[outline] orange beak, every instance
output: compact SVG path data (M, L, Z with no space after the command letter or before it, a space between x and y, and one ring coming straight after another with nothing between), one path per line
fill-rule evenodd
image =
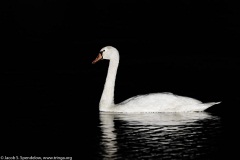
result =
M98 61L103 59L102 54L99 53L97 57L96 58L92 63L93 64L97 63Z

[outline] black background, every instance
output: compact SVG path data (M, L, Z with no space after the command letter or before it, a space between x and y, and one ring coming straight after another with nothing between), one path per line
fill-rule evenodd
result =
M238 76L239 70L239 46L240 26L239 17L240 12L238 3L224 0L220 1L171 1L163 2L130 0L126 1L90 1L86 2L74 1L39 0L35 1L28 0L16 1L0 1L1 17L1 78L0 82L1 90L1 108L3 132L2 140L6 140L6 151L12 154L14 149L23 149L23 153L32 155L42 153L73 155L74 145L79 146L83 144L88 144L84 151L88 152L98 137L94 137L96 131L92 128L98 121L98 104L107 71L108 61L102 61L94 65L90 64L101 48L107 45L112 45L118 49L121 57L116 84L115 103L120 102L132 96L154 92L170 92L199 99L204 102L217 101L223 101L220 105L213 106L209 111L222 115L230 135L236 134L232 126L236 125L237 119L239 80ZM93 140L84 139L84 136L93 135Z

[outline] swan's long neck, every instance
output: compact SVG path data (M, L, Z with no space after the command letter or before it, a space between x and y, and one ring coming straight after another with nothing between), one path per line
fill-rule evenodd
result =
M111 106L115 105L114 104L114 92L116 76L119 62L119 55L117 52L110 60L109 64L108 71L105 83L103 92L101 98L99 106L100 111L110 111Z

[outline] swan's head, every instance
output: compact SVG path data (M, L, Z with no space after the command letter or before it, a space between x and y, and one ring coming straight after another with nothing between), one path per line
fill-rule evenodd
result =
M91 63L94 64L100 60L105 59L109 60L119 58L118 50L115 48L111 46L107 46L103 48L102 48L99 53L95 60Z

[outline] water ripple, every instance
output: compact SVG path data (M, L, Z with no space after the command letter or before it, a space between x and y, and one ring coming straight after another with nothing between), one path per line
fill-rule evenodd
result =
M101 129L99 153L98 158L101 159L151 159L172 159L170 160L179 159L214 159L217 157L219 150L218 145L221 133L221 123L220 118L205 112L195 112L193 113L158 113L136 114L124 114L104 113L100 113L100 129Z

